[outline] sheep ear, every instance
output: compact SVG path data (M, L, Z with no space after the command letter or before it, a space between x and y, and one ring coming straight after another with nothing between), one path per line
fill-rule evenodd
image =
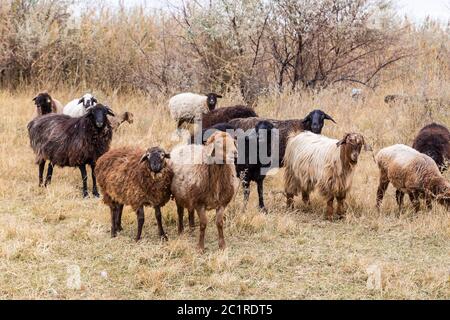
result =
M311 116L309 115L303 119L302 122L304 124L310 121L311 121Z
M170 159L170 153L165 153L164 156L165 158Z
M145 161L147 161L147 160L149 156L148 152L147 154L146 152L141 158L139 162L141 163Z
M112 116L115 117L115 115L113 111L107 106L106 105L107 113L108 114Z
M347 138L349 134L347 132L342 139L335 144L339 147L340 145L341 147L341 145L346 143Z
M84 98L85 97L81 98L78 102L78 104L84 104Z
M222 95L220 95L216 94L216 98L222 98Z
M325 113L324 112L325 117L323 118L329 120L336 124L336 121L329 115Z
M98 103L97 99L96 98L92 98L92 102L97 103Z
M33 98L32 101L36 101L37 97L37 96Z

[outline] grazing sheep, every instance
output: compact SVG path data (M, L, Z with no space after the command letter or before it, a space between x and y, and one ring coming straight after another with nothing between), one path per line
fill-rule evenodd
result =
M138 229L136 239L137 242L141 237L142 229L144 221L144 206L150 206L154 207L160 237L167 240L167 237L163 229L161 215L161 207L165 205L170 199L170 187L173 176L173 172L166 159L170 157L164 150L158 147L154 147L150 148L146 151L136 148L125 147L108 151L98 159L95 171L103 196L104 203L110 207L111 213L111 237L115 237L117 232L122 230L121 222L121 218L124 205L130 205L137 214Z
M242 184L244 192L244 199L247 203L250 193L250 182L253 181L257 183L259 207L263 212L267 212L264 204L263 191L263 185L266 174L271 165L272 128L274 128L273 124L267 121L260 121L257 124L253 135L245 135L243 140L238 138L238 157L236 167L237 174L242 180ZM241 148L241 141L244 142L244 148ZM257 147L252 150L251 144Z
M187 208L189 215L189 222L191 227L193 227L194 210L197 211L200 222L200 234L198 246L200 250L204 251L204 240L207 221L206 210L216 209L216 223L219 235L219 247L224 249L225 243L223 232L223 222L224 210L235 194L237 190L239 182L236 175L236 171L234 163L237 151L233 138L228 134L224 132L215 132L208 140L205 146L201 145L181 145L173 149L171 153L171 158L173 166L174 176L171 187L177 207L178 219L179 219L178 228L180 234L183 230L183 209Z
M180 128L184 122L192 123L195 119L199 119L201 115L209 112L215 109L217 102L217 98L222 98L222 96L214 93L210 93L206 95L201 95L193 93L187 92L189 93L181 93L174 96L169 100L169 108L171 116L177 123L177 128Z
M34 119L27 125L31 146L36 156L36 161L39 165L39 184L42 185L42 178L45 161L50 161L52 166L49 169L45 184L46 185L51 182L52 169L54 165L65 167L79 167L82 176L83 188L83 196L88 197L87 186L87 181L86 164L91 165L93 185L93 195L99 197L96 185L95 171L95 164L97 159L109 149L110 144L112 137L112 130L107 115L115 116L109 107L98 104L96 106L89 108L88 112L83 116L76 119L66 115L52 114L45 115Z
M301 192L304 203L309 204L309 195L316 187L327 200L327 219L333 220L333 202L336 197L337 203L336 213L340 219L345 215L344 202L347 194L351 187L352 179L355 167L362 147L364 146L367 151L371 148L366 144L362 135L357 133L346 133L341 140L331 139L327 137L308 132L303 132L291 138L290 138L287 146L285 158L285 191L287 199L287 207L293 207L293 196Z
M313 110L303 119L281 120L267 119L255 117L240 119L233 119L228 122L233 126L245 130L250 130L254 128L259 121L268 121L273 124L274 127L279 130L279 159L283 160L289 136L294 132L307 130L320 135L324 124L324 120L329 120L336 123L331 116L320 110ZM280 166L284 165L280 162Z
M127 122L131 125L134 121L134 117L133 113L126 111L128 112L124 112L119 115L115 116L116 117L108 116L112 129L115 131L119 128L122 123Z
M402 208L404 194L408 193L411 201L416 212L420 210L420 196L425 196L428 208L431 208L431 198L435 199L441 204L450 209L450 183L444 179L437 166L434 160L427 155L419 152L411 147L402 144L398 144L381 149L375 157L375 159L380 171L380 177L377 195L376 205L379 210L386 190L390 182L396 189L396 199L400 212Z
M450 159L450 132L445 126L434 123L431 123L420 130L418 134L414 140L412 147L418 151L427 155L431 157L435 161L439 168L442 173L447 169L448 164L447 163Z
M33 118L44 115L50 113L57 113L61 114L63 111L63 107L60 101L57 100L53 98L46 92L42 92L32 99L36 105L36 109Z
M69 102L64 108L63 113L72 117L80 117L86 114L87 109L97 104L97 99L92 95L88 93L79 99L75 99Z
M236 105L238 106L234 106L228 107L215 109L207 113L202 116L202 128L209 128L216 124L229 122L232 119L240 118L259 117L252 108L241 105Z

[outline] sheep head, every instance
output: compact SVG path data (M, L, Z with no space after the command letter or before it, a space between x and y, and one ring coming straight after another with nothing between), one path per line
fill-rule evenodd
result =
M85 116L90 118L98 129L103 129L108 122L107 115L115 116L112 110L107 106L105 106L101 104L98 104L94 106L90 108L89 108Z
M155 173L159 173L166 165L166 159L170 158L170 154L165 152L162 148L158 147L151 147L153 148L149 148L141 158L140 163L144 162L148 162L147 163L151 171Z
M85 109L87 109L96 105L98 101L97 100L94 96L88 93L79 99L78 104L82 104L83 105Z
M222 98L222 96L215 93L209 93L207 94L206 95L207 99L206 100L208 108L211 111L215 109L217 103L217 99L220 98Z
M205 146L208 159L217 164L233 164L237 156L237 149L235 140L231 136L230 134L221 131L217 131L210 136L206 142Z
M34 102L38 110L38 114L44 115L52 112L52 99L50 95L46 92L42 92L32 99Z
M338 141L336 145L341 148L341 158L344 162L348 162L349 164L354 165L358 162L358 158L362 148L366 151L372 151L370 145L366 144L364 138L361 134L357 133L346 133L342 139Z
M307 130L320 135L324 124L324 120L329 120L335 123L336 123L334 119L330 116L321 110L317 109L312 111L302 120L302 122L304 130Z

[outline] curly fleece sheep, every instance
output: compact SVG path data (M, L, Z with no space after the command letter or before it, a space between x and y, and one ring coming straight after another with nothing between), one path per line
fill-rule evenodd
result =
M103 201L110 207L111 213L111 237L115 237L117 232L122 230L121 222L121 218L124 205L130 205L137 214L138 229L136 237L136 242L140 239L144 222L144 206L150 206L154 207L160 237L168 239L163 229L161 215L161 207L165 205L169 200L171 195L170 188L173 176L173 172L166 159L170 157L164 150L158 147L153 147L145 151L138 148L125 147L112 150L106 153L98 159L95 172L103 195Z

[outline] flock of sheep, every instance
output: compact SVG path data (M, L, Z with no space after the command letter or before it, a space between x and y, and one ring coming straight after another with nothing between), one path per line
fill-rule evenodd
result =
M41 93L33 99L37 108L36 116L28 125L29 139L39 167L39 185L49 185L54 165L80 168L83 185L83 196L88 196L86 164L92 169L93 195L99 196L96 179L100 187L104 203L110 207L112 238L122 229L121 218L124 205L130 205L137 214L137 229L136 241L140 239L144 222L144 206L154 207L160 237L167 239L162 223L161 208L173 198L177 207L179 233L183 232L184 209L188 210L189 226L194 229L196 210L200 223L199 249L203 250L207 220L206 211L215 209L220 249L225 247L223 225L225 209L237 192L240 180L244 191L244 200L248 201L250 181L257 182L260 210L267 212L262 195L266 168L283 166L287 206L292 208L294 196L301 194L303 201L309 205L309 194L317 189L327 202L327 219L334 220L333 201L337 200L336 217L341 219L345 214L345 198L351 187L353 175L361 150L372 150L361 133L347 133L340 139L331 139L320 134L326 119L335 123L331 116L320 110L313 110L302 119L282 120L260 118L251 107L240 105L215 109L219 95L214 93L203 95L183 92L169 99L169 110L178 130L185 123L201 123L201 129L186 142L178 145L169 153L157 145L144 150L134 147L122 147L109 150L114 130L124 121L132 122L132 114L127 112L117 117L108 106L100 104L90 93L70 102L64 107L47 93ZM423 128L415 139L413 147L398 144L381 149L375 157L380 173L376 204L379 209L385 192L390 182L396 189L396 199L401 211L404 194L408 193L415 210L419 210L421 196L429 208L433 199L450 209L450 184L442 175L450 155L450 132L443 126L433 123ZM50 161L44 183L43 176L46 161ZM251 144L256 145L256 153L251 154ZM274 161L276 153L280 161Z

